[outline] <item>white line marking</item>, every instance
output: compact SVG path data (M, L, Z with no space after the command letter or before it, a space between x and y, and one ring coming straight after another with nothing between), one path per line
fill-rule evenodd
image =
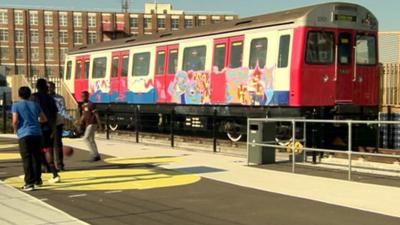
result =
M69 195L70 198L81 197L87 196L87 194L79 194L75 195Z
M48 201L48 198L41 198L43 199L38 199L41 201Z
M112 190L114 191L109 191L103 192L106 194L119 193L123 191L121 190Z

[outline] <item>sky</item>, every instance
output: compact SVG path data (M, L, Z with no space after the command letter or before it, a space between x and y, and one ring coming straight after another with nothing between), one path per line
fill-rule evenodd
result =
M327 2L322 0L157 0L158 3L171 3L174 9L192 12L221 12L237 14L242 18L245 17L258 15L315 4ZM121 0L0 0L0 6L9 7L17 7L53 9L80 10L101 11L99 10L110 11L121 11ZM378 19L380 26L380 31L400 31L400 1L396 0L342 0L340 1L354 3L362 5L371 11ZM130 4L130 11L137 12L143 11L145 2L154 2L154 0L129 0Z

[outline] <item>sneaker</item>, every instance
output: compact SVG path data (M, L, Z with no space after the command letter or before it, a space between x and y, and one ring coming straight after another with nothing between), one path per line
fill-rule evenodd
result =
M33 191L34 189L34 185L24 185L21 189L26 192Z
M95 156L97 157L93 157L90 161L95 162L101 160L101 157L99 156Z
M60 176L56 176L58 177L54 177L48 180L48 182L53 184L56 183L60 183L61 181L61 180Z
M35 182L34 186L35 188L39 188L43 185L43 181L41 180L36 182Z

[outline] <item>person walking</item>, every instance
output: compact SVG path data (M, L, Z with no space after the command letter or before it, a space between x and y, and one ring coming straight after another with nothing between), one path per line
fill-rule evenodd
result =
M48 169L52 172L53 176L49 181L51 183L57 183L61 181L60 177L54 163L53 146L54 142L54 138L56 131L56 122L58 111L56 104L54 100L48 93L48 88L47 81L42 78L38 79L36 84L37 92L32 94L31 99L39 104L47 118L47 122L41 123L42 135L42 152L47 163Z
M12 122L14 130L18 138L20 154L22 159L24 174L24 180L25 184L21 189L25 191L33 191L36 185L42 185L41 172L41 139L42 133L40 123L45 123L47 119L41 108L37 103L30 101L31 91L29 87L24 86L19 88L18 93L22 101L12 104Z
M81 108L82 114L79 123L84 125L85 129L83 139L87 145L90 151L91 155L91 161L97 161L101 160L100 154L99 154L96 142L95 141L95 133L97 129L97 128L102 129L101 126L101 122L99 116L97 112L94 104L90 101L89 100L89 92L87 91L83 91L82 93L83 105L82 103Z
M63 133L64 121L67 120L72 121L73 119L68 113L65 106L65 101L64 97L60 95L55 92L56 88L55 83L53 82L48 82L49 94L55 101L58 111L57 117L56 120L56 131L54 137L54 141L53 145L54 149L54 155L56 166L56 168L60 171L64 171L65 169L63 149L62 134Z

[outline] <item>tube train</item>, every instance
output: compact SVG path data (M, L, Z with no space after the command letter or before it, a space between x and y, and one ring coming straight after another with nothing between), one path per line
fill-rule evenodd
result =
M263 116L283 116L323 118L347 117L356 118L376 118L379 104L379 75L377 41L378 22L375 16L368 10L360 5L345 3L326 3L300 8L173 32L167 32L141 37L132 37L75 48L68 53L65 62L64 81L77 100L81 100L81 90L89 90L92 101L119 111L129 110L134 105L140 105L141 112L152 113L162 119L172 110L186 118L203 115L210 118L217 113L220 123L229 134L234 131L241 133L248 117Z

